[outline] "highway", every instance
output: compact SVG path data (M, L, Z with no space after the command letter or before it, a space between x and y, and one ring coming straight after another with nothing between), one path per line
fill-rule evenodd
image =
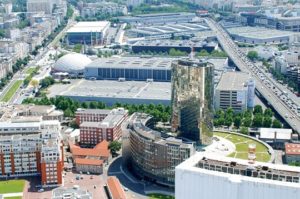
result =
M223 49L228 55L235 65L243 72L249 73L251 77L255 80L256 89L269 103L277 112L291 127L295 132L300 132L300 119L298 113L299 101L289 97L286 91L282 89L282 86L279 86L277 82L263 72L262 69L257 66L251 61L247 57L239 48L231 38L229 34L217 23L213 20L209 18L205 18L206 22L214 33L215 33L220 44Z

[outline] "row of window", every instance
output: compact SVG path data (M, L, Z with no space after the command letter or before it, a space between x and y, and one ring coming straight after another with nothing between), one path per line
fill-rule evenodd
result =
M170 81L171 79L171 71L169 70L165 70L145 69L122 69L104 68L98 68L98 77L104 79L113 79L124 78L130 80L144 80L151 79L163 81Z

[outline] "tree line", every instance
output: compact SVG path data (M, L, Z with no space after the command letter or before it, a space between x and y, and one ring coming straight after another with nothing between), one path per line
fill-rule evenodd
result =
M153 104L139 104L141 105L133 104L128 104L116 103L112 106L108 106L104 103L99 101L85 102L80 102L61 96L56 96L58 97L50 98L45 97L39 98L28 98L23 101L23 104L49 105L55 105L57 109L64 111L64 117L74 117L75 113L78 108L103 109L110 109L119 107L123 107L128 110L129 114L136 112L141 112L149 114L153 117L156 122L160 121L163 122L167 122L170 120L171 112L171 107L166 105L158 104L157 105Z
M216 111L214 119L214 126L218 127L221 126L226 126L230 127L233 126L237 128L246 127L253 127L258 128L263 127L268 128L272 127L273 128L282 128L282 126L281 122L277 119L273 119L274 114L272 110L268 108L263 111L262 107L260 105L256 105L253 110L247 110L240 113L235 113L234 111L231 107L224 111L225 110L220 110Z

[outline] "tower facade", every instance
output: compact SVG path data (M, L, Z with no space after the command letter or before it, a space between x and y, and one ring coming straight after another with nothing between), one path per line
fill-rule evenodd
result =
M172 130L181 136L197 142L204 145L210 144L211 142L213 123L213 107L214 85L214 66L207 62L196 59L183 59L172 62L172 67Z

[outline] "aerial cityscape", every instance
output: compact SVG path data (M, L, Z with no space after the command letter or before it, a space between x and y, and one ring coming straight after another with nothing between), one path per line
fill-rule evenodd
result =
M0 0L0 199L267 199L300 198L300 0Z

